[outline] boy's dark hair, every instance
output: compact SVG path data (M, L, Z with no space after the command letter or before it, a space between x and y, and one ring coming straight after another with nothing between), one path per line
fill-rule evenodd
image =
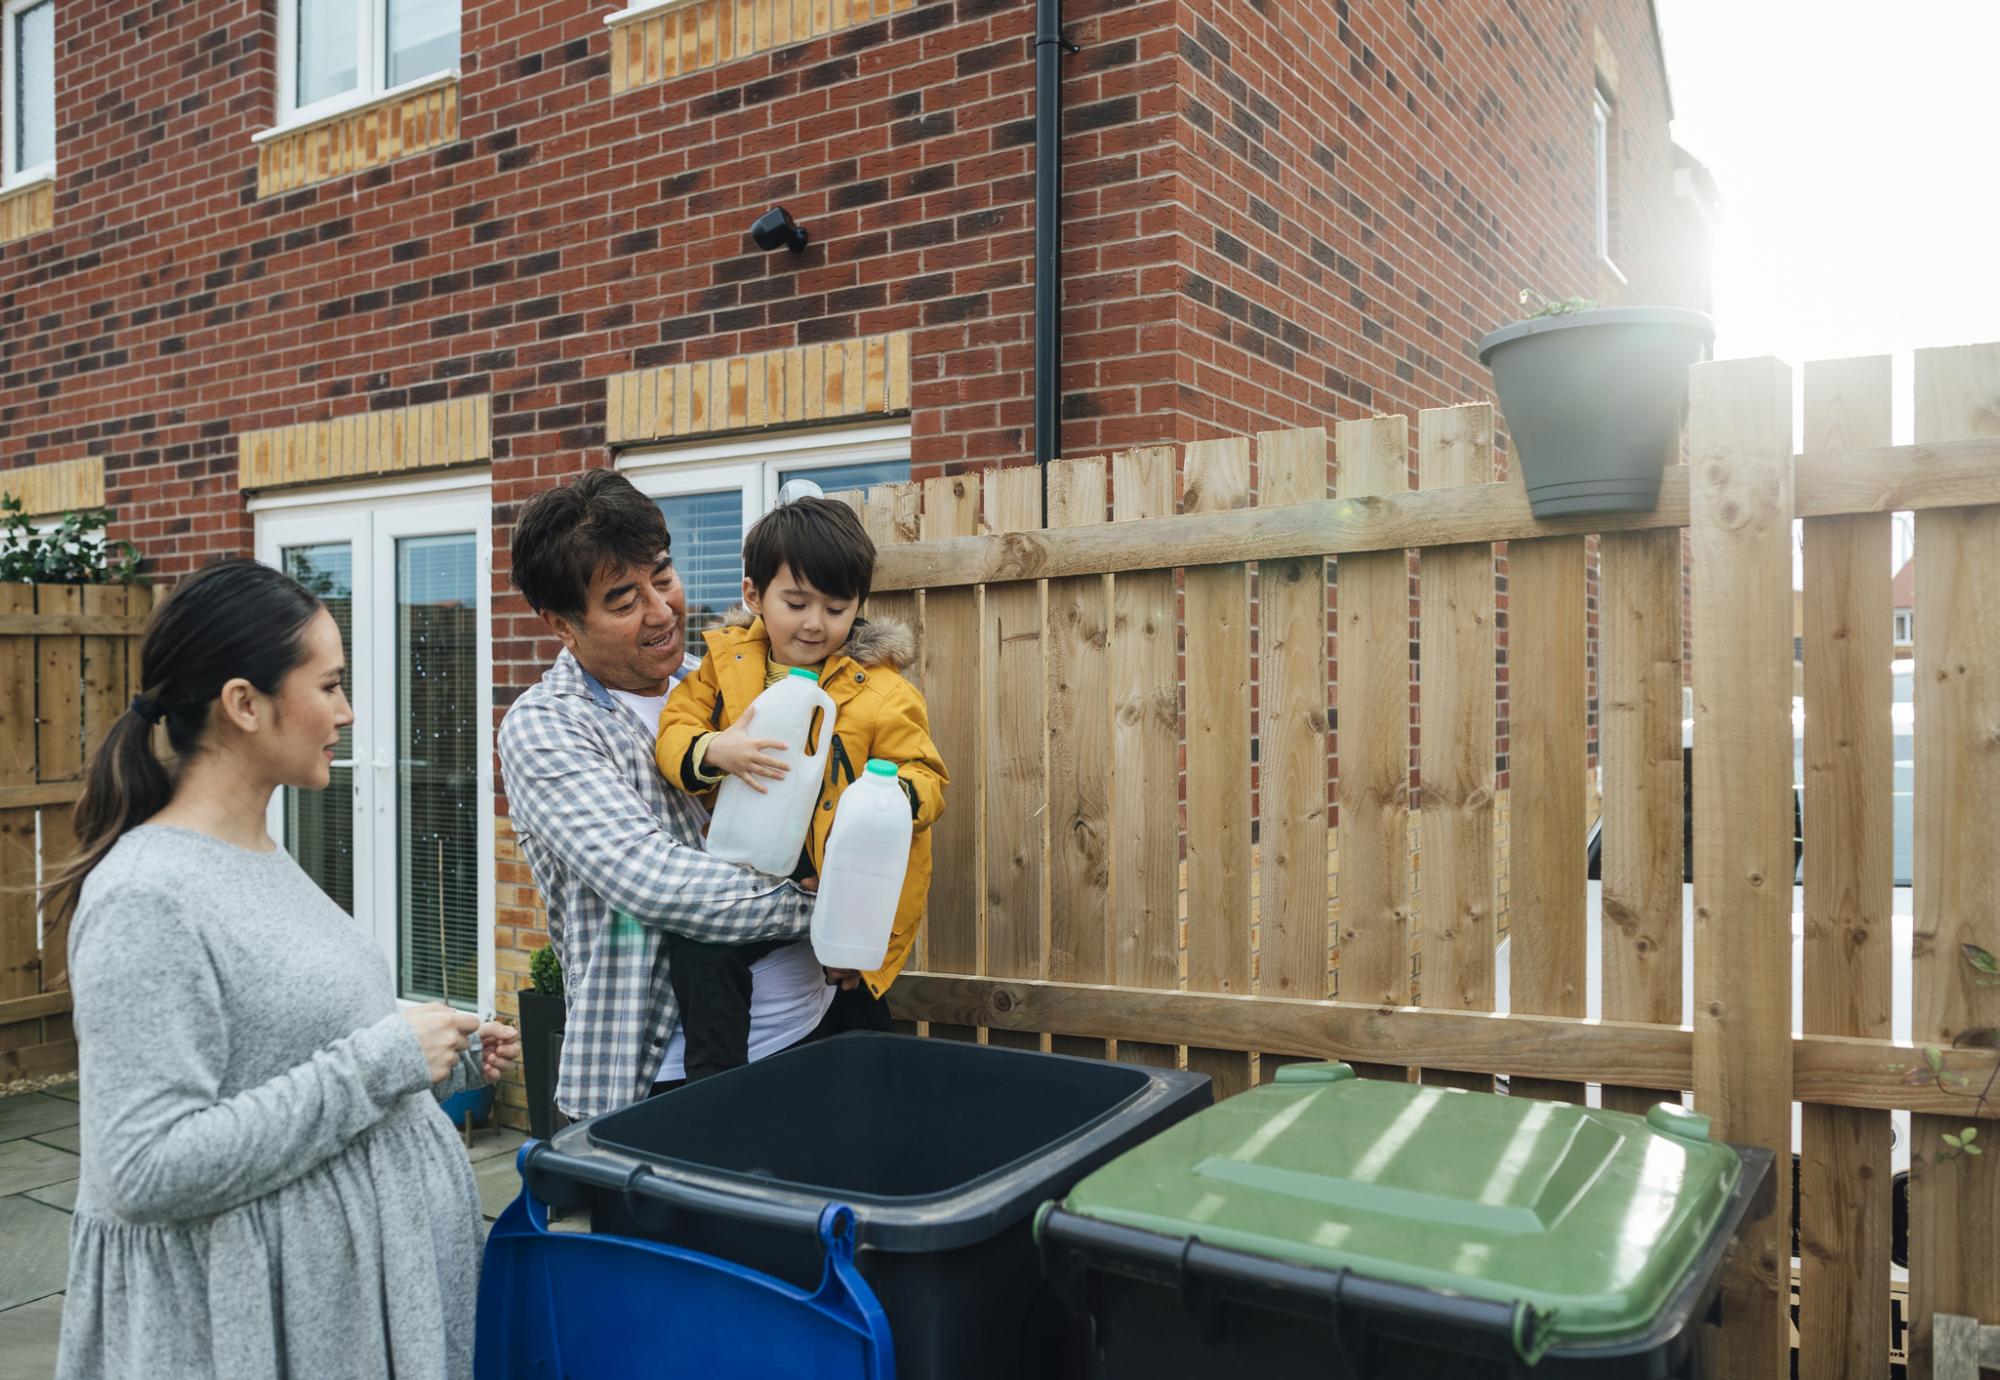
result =
M547 489L527 500L518 514L511 544L511 581L534 609L576 621L583 619L590 581L605 566L650 565L664 551L670 551L670 536L661 509L619 472L595 468L568 483Z
M761 596L783 565L827 596L864 601L870 592L876 548L852 509L842 502L808 497L778 506L755 523L746 536L743 551L744 574Z

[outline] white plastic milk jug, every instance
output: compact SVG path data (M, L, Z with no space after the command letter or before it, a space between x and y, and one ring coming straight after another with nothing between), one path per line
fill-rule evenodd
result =
M786 748L766 752L786 762L790 769L782 780L761 779L768 789L762 794L732 775L722 781L707 842L710 854L778 876L789 876L796 868L821 790L824 768L835 725L836 705L820 686L815 670L796 666L787 676L765 689L752 703L753 714L747 731L752 738L783 741ZM809 757L804 750L815 710L823 714L815 750Z
M870 759L861 777L841 795L827 842L810 932L815 955L824 966L869 971L883 964L907 870L913 832L911 803L898 781L896 764L882 759Z

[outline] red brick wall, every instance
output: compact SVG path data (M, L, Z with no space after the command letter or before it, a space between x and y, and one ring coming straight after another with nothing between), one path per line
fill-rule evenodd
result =
M912 332L912 460L919 476L1028 458L1032 445L1032 0L924 0L914 10L613 97L604 0L466 0L458 141L384 166L260 201L252 133L273 123L276 36L272 5L254 0L59 5L58 184L54 231L0 247L0 467L102 455L117 526L166 578L251 543L233 439L247 430L477 394L492 395L497 686L502 706L545 665L552 646L505 582L511 521L523 498L582 466L604 463L604 378L624 370L905 329ZM1065 70L1064 450L1074 456L1484 398L1475 340L1512 315L1518 287L1656 303L1706 295L1673 193L1663 80L1645 0L1403 0L1068 0ZM1601 33L1615 77L1615 256L1629 289L1597 270L1589 112ZM751 219L779 201L813 234L805 255L759 253L746 236Z

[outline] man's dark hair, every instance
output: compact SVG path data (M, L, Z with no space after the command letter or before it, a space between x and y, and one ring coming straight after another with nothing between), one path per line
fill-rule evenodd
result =
M841 599L865 600L870 591L876 550L855 513L846 504L821 498L804 498L780 505L757 521L746 536L743 551L744 574L761 596L783 565L824 594Z
M670 537L661 509L618 471L594 468L572 481L537 493L522 506L516 521L511 546L511 581L534 609L576 621L583 619L590 581L604 567L650 566L662 552L670 550Z

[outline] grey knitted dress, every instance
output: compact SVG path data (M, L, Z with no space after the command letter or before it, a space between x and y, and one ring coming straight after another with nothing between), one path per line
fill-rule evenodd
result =
M145 825L124 836L87 879L68 942L80 1058L82 1160L58 1370L59 1380L111 1377L388 1377L429 1380L470 1376L480 1220L474 1177L437 1098L479 1078L473 1054L434 1092L413 1030L398 1016L389 964L377 945L284 852L254 853L181 829Z

